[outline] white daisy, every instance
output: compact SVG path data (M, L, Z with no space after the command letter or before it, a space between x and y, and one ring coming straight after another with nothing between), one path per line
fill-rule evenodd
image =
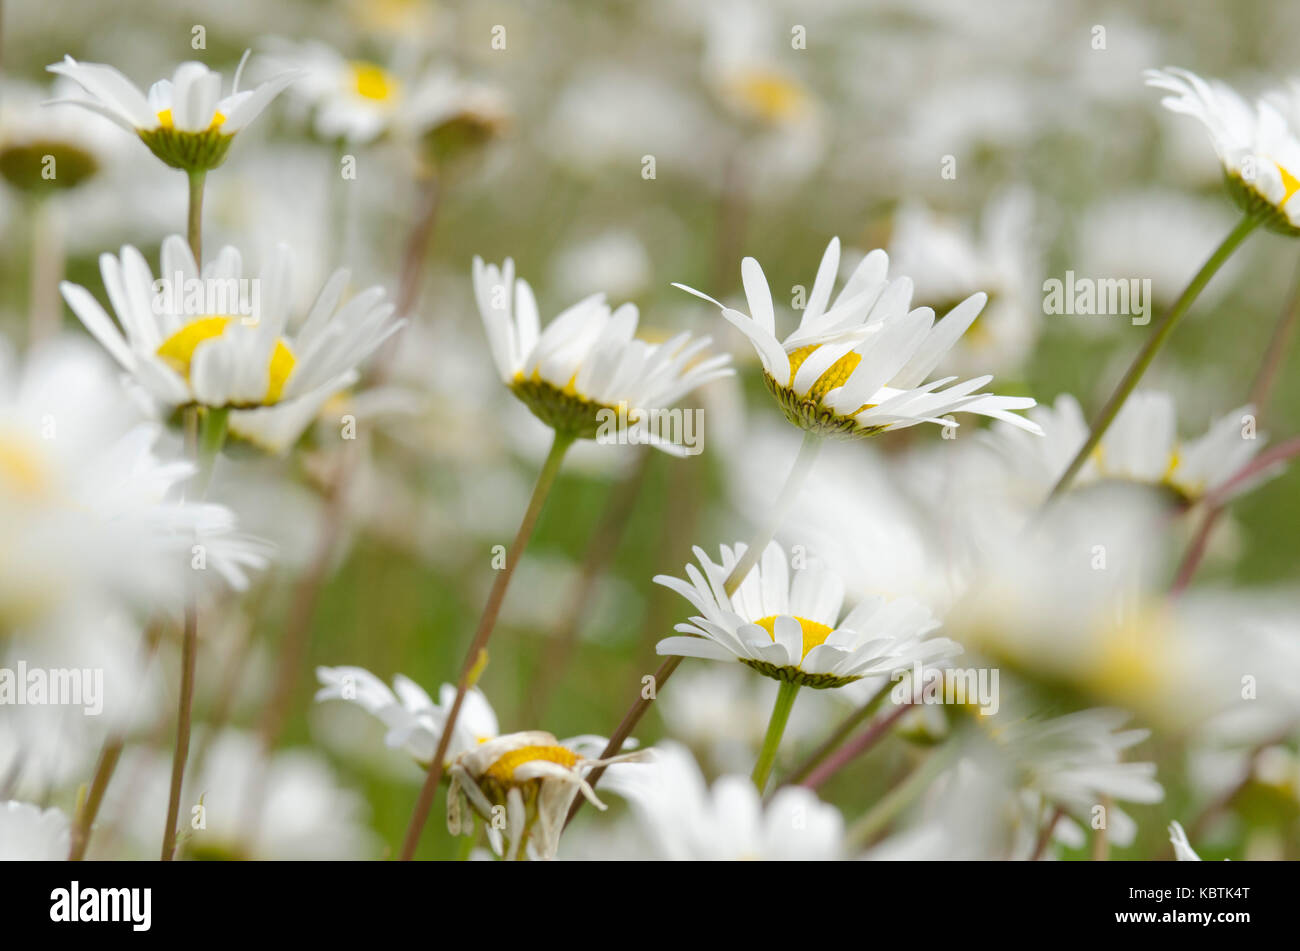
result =
M319 41L293 42L277 39L271 41L274 61L294 69L299 76L290 93L299 104L313 112L313 129L321 138L359 144L369 143L389 133L417 137L455 124L462 131L491 136L505 123L509 115L502 96L494 88L466 81L444 67L413 74L397 64L387 66L364 60L349 60L333 48Z
M31 804L9 800L0 803L0 861L58 861L66 859L70 848L70 826L67 817L58 808L43 809Z
M350 274L340 269L327 281L306 317L290 332L291 253L281 244L258 278L246 279L240 252L227 245L199 272L187 243L178 236L168 236L161 249L162 292L143 256L134 247L124 246L119 257L100 255L101 275L118 320L115 324L88 290L68 282L61 284L63 295L81 321L138 384L164 409L192 405L239 410L290 406L297 400L332 394L344 386L350 372L403 324L393 320L394 305L384 302L384 289L372 286L342 303ZM242 305L243 287L258 288L256 314L231 314Z
M88 118L84 112L62 105L54 107L49 106L50 90L26 83L6 80L0 82L0 173L15 187L37 191L72 188L93 177L120 154L121 135L106 121ZM59 77L52 87L54 97L66 99L81 90L69 80Z
M827 435L859 437L927 422L949 425L943 416L958 411L989 415L1037 433L1037 425L1009 411L1035 406L1033 399L976 393L992 379L989 375L954 384L955 376L923 383L983 309L987 296L981 292L965 299L937 322L930 308L909 309L913 290L910 278L887 279L888 256L878 249L866 255L831 304L830 295L839 266L840 246L837 237L827 247L797 329L783 340L777 338L773 295L759 262L745 257L741 269L750 315L745 315L690 287L675 285L720 307L724 317L748 337L762 361L765 382L792 424Z
M1266 226L1283 233L1300 234L1300 204L1290 201L1300 186L1300 142L1295 129L1297 88L1248 104L1234 89L1217 80L1206 80L1189 71L1173 68L1145 71L1147 84L1170 93L1161 102L1168 110L1195 117L1206 126L1234 198L1246 213L1263 215Z
M681 333L658 345L635 339L639 310L628 303L611 312L602 294L591 295L561 313L542 331L533 290L523 278L515 280L513 260L507 259L502 267L487 265L476 255L473 266L475 295L494 359L502 380L537 417L557 431L575 438L591 439L597 436L603 419L620 418L630 426L647 426L654 413L671 405L695 387L730 374L727 356L702 357L710 338ZM679 452L682 448L655 439L654 444L668 452Z
M691 754L679 744L668 742L656 747L654 760L641 768L605 780L605 784L630 801L653 858L674 861L726 861L749 860L790 861L834 860L842 857L844 825L837 808L820 801L813 791L799 786L781 787L767 804L748 776L731 775L720 778L710 788Z
M293 73L281 73L251 90L239 91L240 72L249 55L246 51L235 74L231 92L223 97L221 76L200 62L182 62L171 80L160 80L151 86L147 96L120 72L108 65L78 62L70 56L47 69L76 81L93 98L65 100L97 111L139 137L167 165L193 172L204 171L221 165L235 135L259 115L274 98L296 78Z
M388 746L402 749L426 768L435 752L456 692L455 685L443 684L440 689L440 702L435 704L423 688L400 674L394 677L392 690L364 667L318 667L316 673L323 686L314 697L318 702L341 699L355 704L377 718L387 727L386 742ZM499 730L496 714L482 692L472 687L466 694L456 723L454 736L448 744L445 767L458 755L498 736Z
M1186 441L1178 437L1176 404L1167 392L1139 391L1132 394L1076 479L1076 486L1103 480L1121 480L1166 487L1189 504L1220 490L1254 458L1268 438L1255 430L1254 408L1248 404L1232 410L1215 420L1203 435ZM1000 424L987 437L988 445L1014 469L1018 476L1046 491L1054 484L1088 436L1089 428L1078 403L1070 394L1062 394L1053 407L1038 407L1029 414L1042 427L1046 439L1028 439L1022 432ZM1280 471L1275 467L1233 488L1232 495L1239 494Z
M1042 326L1038 296L1039 242L1034 231L1032 192L1024 188L1010 188L998 194L983 210L978 229L958 220L943 216L919 203L906 203L896 214L888 253L897 270L913 278L916 300L944 313L984 287L990 302L978 320L959 341L943 364L955 372L971 367L998 373L1017 369L1033 347Z
M957 644L943 638L927 638L940 625L929 610L909 598L868 597L841 618L843 583L838 576L814 563L790 573L785 551L774 541L764 551L761 560L730 598L723 591L726 580L745 551L745 545L721 548L721 564L714 564L700 547L693 549L701 567L686 565L689 582L662 574L653 580L683 595L700 613L674 628L685 636L664 638L657 646L657 653L740 662L772 678L815 688L839 687L870 675L884 674L961 652Z
M526 849L537 859L554 858L570 807L579 793L599 809L606 809L584 777L593 768L644 759L650 751L636 751L604 759L588 758L579 749L592 747L599 738L583 737L562 742L544 731L528 731L496 737L459 754L448 769L447 822L451 835L472 834L476 824L463 813L470 806L485 820L493 850L509 859L519 858ZM507 825L504 835L509 848L505 851L495 819L496 807L504 807Z
M266 566L266 546L236 533L233 513L219 504L173 501L196 469L192 463L160 458L155 449L161 434L159 425L139 422L102 354L82 340L57 340L32 353L21 370L0 351L0 517L6 528L0 540L0 627L36 625L82 601L150 608L178 604L191 568L210 569L235 588L247 586L246 571Z
M299 71L300 77L289 93L295 100L314 111L314 128L317 134L327 140L341 139L360 144L375 140L387 130L405 99L405 83L390 69L369 61L349 60L333 48L319 41L292 42L272 37L267 44L272 51L269 58L279 67L286 66Z

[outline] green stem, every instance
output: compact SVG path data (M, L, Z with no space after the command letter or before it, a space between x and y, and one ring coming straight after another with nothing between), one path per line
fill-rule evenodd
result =
M778 749L791 713L800 685L789 681L781 681L765 738L752 774L752 779L761 795L771 772Z
M201 415L198 451L199 474L197 483L199 496L205 495L216 458L224 445L228 431L229 408L205 407Z
M178 704L177 731L173 760L166 822L161 851L161 861L171 861L174 857L181 790L189 749L197 647L197 602L192 579L187 579L187 590L185 599L182 650L182 670ZM189 458L196 458L198 438L198 407L190 406L183 410L186 451Z
M847 841L851 849L856 850L866 846L949 765L955 754L955 741L951 741L946 747L931 753L924 763L883 797L847 831Z
M828 739L804 760L788 777L781 785L798 784L807 777L854 733L858 726L871 717L885 700L894 685L892 681L885 685L866 702L842 721Z
M196 264L200 269L202 265L201 225L203 197L206 171L192 171L188 173L189 183L189 194L187 232L188 242Z
M1159 351L1206 285L1242 242L1260 223L1260 217L1249 215L1242 219L1211 255L1179 297L1157 324L1144 346L1109 399L1093 422L1090 435L1052 489L1048 497L1049 502L1066 490L1101 440Z
M557 431L550 450L543 464L529 504L507 556L505 565L498 573L494 581L475 636L466 655L453 704L441 731L439 742L406 834L400 858L404 862L412 859L443 773L446 754L467 690L486 659L485 649L492 633L512 575L527 545L546 499L558 476L565 455L575 438Z

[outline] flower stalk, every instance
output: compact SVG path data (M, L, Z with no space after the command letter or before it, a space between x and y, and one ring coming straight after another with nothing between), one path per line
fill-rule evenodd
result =
M565 454L575 439L571 436L556 430L551 448L542 466L531 498L515 538L507 554L505 566L500 569L494 581L474 638L467 652L457 687L457 693L442 729L438 744L406 834L400 857L402 861L410 861L413 857L444 771L444 760L471 680L480 672L488 642L493 631L513 573L531 537L541 511L559 473Z
M1093 422L1089 436L1051 490L1048 497L1049 503L1069 488L1071 483L1100 442L1159 351L1207 284L1244 240L1262 223L1259 215L1245 215L1216 249L1158 323L1121 381Z

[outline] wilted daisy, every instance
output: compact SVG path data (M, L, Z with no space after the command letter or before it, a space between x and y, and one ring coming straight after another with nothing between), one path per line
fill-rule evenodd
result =
M238 410L289 406L298 400L332 394L343 387L348 374L401 326L381 287L368 288L345 301L349 272L340 269L327 281L307 315L291 331L291 252L282 244L256 278L247 278L239 251L227 245L200 272L187 243L180 236L168 236L161 247L161 278L157 282L143 256L134 247L124 246L119 257L100 255L101 274L116 316L116 324L86 289L64 281L62 294L81 321L138 384L162 407L202 406Z
M842 686L873 674L885 674L960 652L958 645L946 639L927 637L940 625L927 608L908 598L867 597L846 614L841 614L844 592L842 579L814 563L791 571L784 549L774 541L765 548L761 560L729 598L723 589L727 578L746 550L743 544L721 547L721 563L714 563L700 547L693 549L700 566L686 565L687 581L663 574L653 579L685 597L701 613L674 628L685 636L668 637L657 644L657 653L739 662L777 680L818 689Z
M358 667L318 667L316 673L322 687L316 694L316 701L343 700L356 704L381 721L387 729L385 741L389 747L402 749L426 768L434 755L456 692L455 685L443 684L440 689L440 702L435 703L419 685L399 674L394 677L392 690L368 670ZM455 733L447 748L446 761L448 765L461 753L499 736L497 716L481 690L472 687L467 693L455 727Z
M1009 411L1035 406L1033 399L977 393L992 377L984 376L955 384L955 376L924 382L983 309L988 296L980 292L965 299L936 323L934 311L925 307L909 311L913 288L910 278L887 279L888 256L880 249L865 255L834 300L830 296L839 266L840 244L834 237L826 249L797 329L783 339L777 337L774 298L761 266L754 258L744 258L741 271L750 314L743 314L690 287L675 285L720 307L724 317L746 335L759 354L767 386L791 422L807 431L854 438L928 422L949 425L944 415L960 411L992 416L1037 433L1037 425Z
M562 743L545 731L528 731L496 737L457 755L448 770L447 825L452 835L473 834L476 825L464 812L470 806L484 819L494 850L512 860L523 855L526 847L537 859L553 859L571 806L579 793L600 810L606 809L584 777L594 768L644 759L649 751L638 751L601 759L587 757L580 750L604 744L598 738L584 737ZM503 852L500 832L493 821L496 807L504 807L507 824L504 835L509 849Z
M1161 102L1168 110L1196 117L1205 125L1224 171L1231 195L1246 214L1261 215L1267 228L1290 235L1300 234L1300 204L1290 201L1300 186L1300 140L1293 125L1296 115L1294 86L1288 93L1259 100L1252 107L1235 90L1220 81L1204 79L1189 71L1173 67L1145 72L1147 84L1170 93Z
M70 848L70 827L66 815L56 808L44 809L32 804L10 800L0 802L0 861L58 861L66 859Z
M70 56L47 69L76 81L93 98L67 100L100 113L140 137L156 156L171 167L198 173L221 165L235 135L250 123L295 78L293 73L281 73L251 90L239 91L240 74L248 56L246 52L235 75L231 92L222 96L222 77L200 62L182 62L171 80L160 80L151 86L147 96L113 66L78 62Z
M526 280L515 278L513 261L507 258L503 266L487 265L476 255L473 266L475 295L497 369L510 390L540 419L560 434L581 439L595 439L604 424L622 423L630 429L639 427L651 443L671 453L682 449L647 430L654 413L669 406L697 386L731 373L726 355L703 357L710 340L682 333L655 345L635 338L639 310L628 303L611 312L602 294L591 295L561 313L542 330L536 300Z

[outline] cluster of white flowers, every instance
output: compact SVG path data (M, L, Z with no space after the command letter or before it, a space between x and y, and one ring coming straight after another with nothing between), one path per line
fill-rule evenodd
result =
M1176 68L1146 71L1168 110L1200 120L1242 216L1181 293L1158 289L1169 308L1114 391L1058 388L1038 404L1035 348L1068 335L1043 331L1035 287L1049 253L1044 196L1023 184L990 187L969 219L923 193L888 202L892 232L865 227L844 245L817 221L793 221L796 235L818 230L809 285L764 235L743 234L744 205L770 213L770 182L802 183L831 151L824 98L773 44L769 10L738 0L701 12L683 3L667 19L702 45L699 104L610 66L578 75L551 112L547 145L590 175L655 139L674 176L716 185L693 151L724 157L714 276L701 281L684 254L658 274L654 226L622 221L553 257L569 307L543 307L558 291L463 249L485 239L459 201L465 168L489 168L493 203L514 204L517 171L486 160L514 120L506 95L394 43L392 56L357 60L322 42L269 36L240 60L230 84L202 62L185 62L145 91L115 67L64 57L49 91L2 81L0 176L85 226L69 239L79 267L35 240L26 350L0 340L0 701L33 708L0 718L0 859L141 858L171 858L320 859L433 854L422 833L437 796L460 857L609 860L1056 859L1130 850L1192 859L1229 850L1215 828L1241 788L1266 787L1296 805L1299 708L1295 599L1192 583L1198 572L1235 554L1229 504L1284 474L1300 442L1270 442L1264 419L1282 354L1267 354L1250 392L1221 400L1222 380L1142 382L1174 327L1253 229L1300 236L1300 86L1249 103L1228 86ZM450 602L412 626L457 623L416 655L380 653L388 617L417 610L367 581L356 587L367 638L309 641L355 526L474 598L491 585L473 631ZM566 464L615 484L566 609L528 547ZM570 667L623 647L661 666L626 679L627 715L565 740L541 727ZM86 183L141 163L169 185L188 184L188 211L161 198L104 241ZM356 768L421 788L403 843L384 843L347 774ZM944 112L943 133L976 153L982 121L1015 138L1015 121L938 84L964 105ZM663 543L625 532L657 465L686 473L656 516ZM437 213L459 214L453 280L423 298ZM1189 760L1191 832L1159 809L1170 787L1168 747ZM552 439L529 498L502 457L534 458L541 433ZM613 571L614 552L632 549L665 562L639 576ZM464 648L463 663L421 684L384 666L442 665ZM1084 236L1102 244L1124 204L1091 210ZM286 722L305 715L316 748L282 748ZM295 152L247 132L270 109L272 136L296 129ZM325 651L326 665L311 705L297 687ZM228 184L240 161L260 171L252 194ZM302 185L315 161L345 193ZM873 107L876 93L842 76L852 101ZM583 671L604 690L630 667ZM294 172L262 175L258 147ZM616 602L617 623L591 622L602 599ZM536 247L507 234L524 272ZM527 625L553 639L501 644ZM633 613L647 618L643 642L623 634ZM1204 224L1168 190L1158 204ZM503 668L527 696L506 706ZM453 318L458 307L483 326L473 337ZM491 543L492 570L463 555ZM396 220L410 226L405 246L386 240ZM81 326L63 329L59 295ZM690 422L707 414L709 443Z

